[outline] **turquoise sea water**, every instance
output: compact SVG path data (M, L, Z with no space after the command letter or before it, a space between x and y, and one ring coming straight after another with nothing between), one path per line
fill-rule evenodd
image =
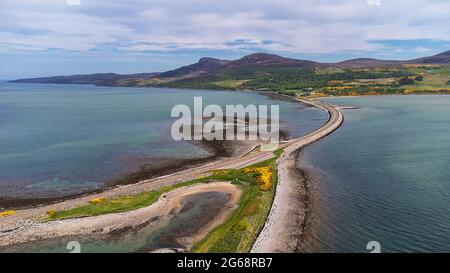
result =
M18 84L2 82L0 86L0 198L40 198L69 195L103 187L112 183L122 176L138 170L143 166L162 166L178 159L204 158L212 155L200 146L192 143L173 141L170 135L170 128L174 120L169 117L173 106L179 104L192 105L194 96L202 96L204 105L209 104L225 105L230 104L280 104L281 129L287 129L292 137L308 133L321 125L327 117L326 113L291 101L279 101L260 94L225 91L208 91L143 88L117 88L86 85Z
M334 104L357 106L361 109L345 110L345 123L339 130L324 140L306 149L298 165L313 175L310 186L313 197L313 210L305 246L306 251L331 252L368 252L365 247L369 241L378 241L381 245L381 252L450 252L450 96L389 96L382 97L340 98L326 100Z

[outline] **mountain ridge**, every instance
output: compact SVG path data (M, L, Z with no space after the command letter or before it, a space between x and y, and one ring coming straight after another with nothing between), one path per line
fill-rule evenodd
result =
M212 71L232 61L222 60L210 57L203 57L196 63L171 70L156 75L161 78L182 77L198 76L198 75Z
M450 50L443 52L432 56L415 59L410 61L413 64L427 64L446 65L450 64Z
M298 59L286 58L278 55L265 53L252 53L254 54L247 55L239 59L232 61L225 66L227 68L241 66L245 67L262 66L260 67L267 66L300 66L298 67L313 65L319 65L319 63L311 61Z
M119 80L144 79L155 76L160 73L153 73L146 73L128 74L106 73L83 74L79 74L62 76L40 77L36 78L29 78L14 80L8 82L25 83L45 83L68 84L92 84L101 85L107 82Z
M308 68L327 67L350 68L367 68L395 66L408 64L429 65L450 65L450 50L431 56L402 61L398 60L383 60L371 58L360 58L352 59L335 63L322 63L306 60L287 58L278 55L266 53L255 53L248 55L236 60L223 60L210 57L203 57L196 63L160 73L149 73L127 74L105 73L85 74L65 76L59 76L18 79L9 82L28 83L55 83L78 84L115 85L119 82L126 81L137 81L147 79L160 79L164 80L171 79L186 79L200 77L198 76L212 75L243 68L264 68L273 67Z

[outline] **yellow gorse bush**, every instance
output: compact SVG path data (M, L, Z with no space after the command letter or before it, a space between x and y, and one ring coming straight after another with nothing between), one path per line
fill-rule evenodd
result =
M257 181L259 186L260 186L260 189L265 191L269 189L271 185L272 179L272 169L269 167L261 167L257 168L246 168L243 172L250 173L257 173L258 175Z
M407 88L403 91L406 93L414 93L416 90L413 88Z
M56 211L52 209L47 211L47 215L51 217L52 216L56 213Z
M202 179L206 177L205 175L200 175L196 178L198 179Z
M213 174L216 175L225 175L229 174L229 171L227 170L217 170L213 171Z
M331 85L339 84L343 84L346 82L342 80L330 80L328 83Z
M353 86L334 86L330 87L326 87L327 90L348 90L353 89Z
M17 214L16 213L16 211L12 210L7 210L9 211L5 211L0 213L0 217L5 217L13 215Z
M106 201L106 198L102 197L103 198L95 198L89 201L90 204L94 204L95 205L103 203Z

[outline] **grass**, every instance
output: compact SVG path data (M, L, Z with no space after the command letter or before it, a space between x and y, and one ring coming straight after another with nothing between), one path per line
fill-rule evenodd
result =
M225 81L221 81L213 82L213 85L214 84L221 87L226 88L235 89L240 87L247 82L249 81L247 80L223 80Z
M208 234L206 238L195 245L192 251L199 253L231 253L248 252L255 237L258 227L257 222L251 219L261 211L261 206L258 201L262 199L260 190L259 190L254 186L245 186L243 195L238 207L231 215L224 224L220 225Z
M236 184L245 184L249 185L255 181L257 175L250 173L245 173L242 168L241 170L234 170L218 171L209 176L185 182L170 186L164 187L154 191L145 192L133 195L122 196L110 199L106 198L98 198L90 200L87 204L70 209L57 211L53 210L49 210L45 220L49 221L102 215L129 211L148 206L154 203L164 194L178 188L211 181L229 181ZM280 150L274 152L278 157ZM262 162L265 164L268 162Z
M429 91L429 92L450 91L450 86L448 83L450 80L450 76L445 74L445 70L440 70L436 69L431 71L432 73L425 72L421 73L424 77L423 81L416 81L411 85L407 85L403 86L407 93L417 93Z
M262 228L269 213L274 195L277 180L276 163L276 159L283 153L282 149L274 151L274 158L253 165L248 167L236 170L221 170L215 171L209 176L163 188L153 191L133 195L117 197L112 199L98 198L91 200L90 203L71 209L59 211L51 211L46 220L57 220L101 215L129 211L148 206L156 202L163 194L171 191L177 188L212 181L228 181L241 187L243 192L237 208L232 212L225 222L214 229L202 240L196 243L192 250L193 252L208 253L206 252L227 253L244 253L249 251L254 241ZM259 181L260 177L257 173L249 171L250 170L263 167L269 167L271 171L272 175L270 179L270 187L264 191Z
M386 85L394 83L397 80L394 78L382 78L378 79L359 79L352 82L348 84L357 85L368 85L375 84Z
M283 154L284 150L285 149L282 148L278 149L273 152L276 158L278 158Z
M133 195L122 196L111 199L104 199L97 202L94 202L99 200L95 198L85 205L66 210L56 211L50 210L46 219L51 221L56 220L94 216L130 211L133 210L148 206L154 203L164 194L177 188L192 185L198 183L204 182L205 178L195 180L177 184L176 185L164 187L155 191L145 192Z
M343 69L339 68L332 67L328 67L328 68L317 69L315 70L315 74L320 75L330 75L338 73L343 73L344 71Z
M386 77L366 78L360 78L348 79L337 81L329 81L328 85L315 89L315 94L306 95L310 97L333 96L366 95L408 94L446 94L450 93L450 66L424 65L406 65L401 68L397 68L398 71L403 71L405 75L400 75L394 76L386 74ZM414 80L414 84L404 85L399 85L399 79L406 76ZM333 73L333 70L318 70L315 74L322 74ZM381 69L365 69L368 71L386 73ZM422 81L415 79L419 75L423 77ZM356 69L352 69L353 72L359 71Z
M194 245L192 251L199 253L244 253L249 252L254 241L262 228L269 213L274 195L277 179L277 175L275 163L276 159L281 155L282 151L281 149L274 152L275 158L253 165L247 168L272 167L272 182L271 186L267 191L263 191L255 182L255 178L246 174L245 169L235 170L226 175L222 175L221 179L224 179L241 185L243 189L243 193L237 209L235 209L225 222L211 231L205 238Z

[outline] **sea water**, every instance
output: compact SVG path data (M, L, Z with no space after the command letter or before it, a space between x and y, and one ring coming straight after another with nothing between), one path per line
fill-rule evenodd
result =
M360 97L327 99L327 102L342 105L359 107L359 109L344 110L345 121L343 126L327 138L307 148L303 153L298 165L310 174L309 188L312 195L312 209L309 226L303 251L332 252L369 252L366 245L373 240L381 245L381 252L450 252L450 96L420 96Z

